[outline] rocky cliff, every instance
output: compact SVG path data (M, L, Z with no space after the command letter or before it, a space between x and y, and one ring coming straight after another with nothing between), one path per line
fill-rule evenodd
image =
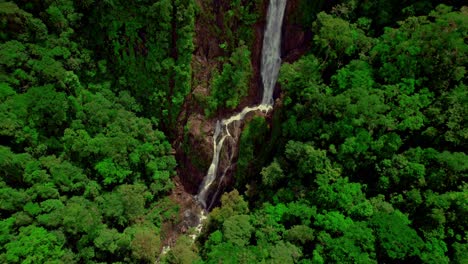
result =
M196 47L192 61L193 74L192 91L185 104L185 110L179 118L179 127L177 140L174 145L177 152L176 156L179 166L178 175L186 191L192 194L196 194L199 186L208 169L213 153L213 142L214 125L216 121L238 111L248 105L253 105L261 101L262 89L262 83L260 75L260 66L264 27L265 29L265 16L269 1L263 1L257 9L261 13L260 17L253 25L254 38L251 44L251 61L253 68L253 73L248 94L234 110L220 110L214 117L208 118L204 115L203 105L203 98L210 94L210 83L213 71L220 68L220 57L225 56L225 51L221 47L222 42L218 29L223 27L223 18L226 13L220 12L229 8L229 1L216 0L211 2L203 1L198 1L201 15L196 20L196 33L194 41ZM284 61L290 62L299 58L306 50L311 40L311 33L298 24L290 17L298 7L299 0L288 0L283 31L282 57ZM235 156L238 151L237 146L228 143L229 153ZM221 157L221 171L230 165L226 163L227 157ZM225 184L230 184L235 180L228 176L225 180ZM274 97L279 97L279 86ZM240 135L242 127L240 127L236 135ZM232 177L232 172L227 174Z

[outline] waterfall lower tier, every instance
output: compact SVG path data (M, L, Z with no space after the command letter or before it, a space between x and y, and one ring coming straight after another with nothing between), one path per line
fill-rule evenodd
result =
M208 192L210 187L216 178L219 160L222 147L225 140L229 133L222 132L223 129L225 129L224 125L222 126L219 120L216 125L215 132L213 138L213 157L208 172L203 181L197 198L204 208L208 207L206 203L207 197Z
M211 208L213 202L207 204L208 194L211 188L217 177L221 153L224 143L227 138L234 138L230 131L228 127L232 124L235 125L239 125L240 121L242 121L247 114L251 112L260 111L266 113L273 108L272 105L265 105L263 104L252 107L246 107L240 112L228 118L221 121L218 120L216 125L215 132L213 136L213 157L208 172L200 186L199 192L197 198L201 205L206 209ZM223 180L229 168L228 165L223 172L220 177L220 182ZM231 153L230 160L233 156Z
M281 31L287 0L270 0L266 20L266 26L263 43L261 65L261 73L263 84L263 95L261 104L250 107L246 107L240 112L226 119L217 122L213 138L213 156L211 164L207 173L199 189L199 193L196 197L205 210L209 210L213 204L213 202L219 192L220 183L211 202L207 201L211 189L213 184L217 178L220 158L224 144L227 139L238 140L230 132L230 126L235 125L240 126L242 121L249 112L260 111L266 113L273 108L273 94L276 84L281 64ZM223 180L232 162L233 155L231 153L228 167L224 169L220 176L220 182Z

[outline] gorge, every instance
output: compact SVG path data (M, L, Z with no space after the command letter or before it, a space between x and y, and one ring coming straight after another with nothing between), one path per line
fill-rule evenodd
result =
M205 210L209 210L219 194L218 190L215 190L215 194L211 197L211 201L208 200L209 194L212 190L212 186L218 176L220 178L219 183L223 180L229 167L226 168L220 173L218 173L220 157L224 142L228 139L237 140L233 138L230 132L230 126L240 126L240 124L248 113L259 111L266 113L273 108L274 101L273 94L281 64L281 29L287 0L271 0L268 7L261 59L261 75L263 86L263 94L261 103L259 105L246 107L240 112L228 118L216 121L216 124L213 139L213 157L207 173L200 187L196 198ZM229 164L232 165L232 160L230 160ZM230 159L234 156L230 154Z

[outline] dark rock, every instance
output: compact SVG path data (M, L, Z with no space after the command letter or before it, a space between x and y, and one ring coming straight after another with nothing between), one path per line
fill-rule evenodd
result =
M209 39L207 47L207 57L208 59L212 59L220 56L223 54L223 50L220 47L218 42L214 39Z
M285 25L284 29L283 42L284 52L287 54L292 51L301 47L305 44L305 34L304 30L300 27L295 25Z
M283 33L282 48L282 55L283 61L291 63L298 59L309 50L311 43L312 37L312 33L309 28L305 28L294 21L294 14L299 7L299 0L289 0L286 8L282 33Z

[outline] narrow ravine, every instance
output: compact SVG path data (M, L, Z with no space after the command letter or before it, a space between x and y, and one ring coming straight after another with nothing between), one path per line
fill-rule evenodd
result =
M251 112L260 111L265 113L271 110L274 104L273 95L274 90L277 80L281 63L281 31L286 4L287 0L270 0L266 20L266 27L263 42L261 64L261 74L263 85L263 94L262 101L259 105L246 107L240 112L228 118L222 120L218 120L216 124L213 139L213 157L207 173L200 187L196 198L202 207L206 210L211 209L213 202L217 197L218 190L214 190L212 185L218 177L223 180L229 168L226 168L222 173L218 173L220 157L224 144L229 137L235 140L237 145L238 138L234 138L230 132L230 128L234 126L240 126L246 115ZM209 193L215 191L215 195L211 197L211 201L208 201ZM228 163L232 164L232 159ZM221 187L218 183L217 188ZM233 155L229 155L231 159Z
M195 197L201 207L198 217L198 225L194 227L194 231L190 236L194 241L202 231L203 221L207 218L207 213L212 207L219 195L221 184L218 184L215 189L213 185L216 181L218 176L221 183L233 162L234 156L232 152L229 156L229 165L220 173L218 172L220 159L224 144L228 139L235 140L234 144L238 144L237 139L231 133L232 129L241 125L246 115L252 112L259 111L266 113L274 108L273 94L281 64L281 32L283 19L286 6L287 0L270 0L266 20L266 27L263 40L261 64L261 74L263 85L263 95L261 103L257 105L245 107L242 111L225 119L219 120L216 123L213 138L213 157L207 173L202 182L199 188L199 192ZM160 254L160 257L164 255L170 250L170 246L165 246ZM210 192L214 192L214 195L209 196ZM207 199L211 196L211 200Z

